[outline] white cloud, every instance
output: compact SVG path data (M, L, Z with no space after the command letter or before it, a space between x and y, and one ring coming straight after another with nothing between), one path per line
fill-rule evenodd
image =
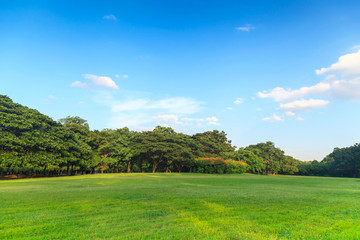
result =
M276 122L283 121L283 119L277 115L275 114L274 114L270 117L266 117L261 120L272 122Z
M151 101L146 107L149 109L163 109L169 111L170 113L181 114L191 114L195 113L199 111L202 104L202 102L197 101L190 98L181 97L177 97L175 98L169 98L161 100L155 101Z
M300 111L309 110L314 108L323 107L329 104L329 102L324 100L318 99L312 99L306 100L302 99L304 100L297 100L292 102L281 104L280 103L280 108L281 110L285 110L296 111L294 112Z
M112 14L106 15L102 18L108 20L112 20L116 21L117 19L115 15Z
M214 117L210 117L206 118L206 120L208 123L208 125L221 125L217 122L219 121L218 118L217 118L213 116Z
M168 98L159 100L155 100L140 98L136 98L124 100L116 100L111 95L103 93L97 96L96 101L105 105L110 106L113 112L138 111L143 110L141 111L157 110L166 111L172 114L193 114L201 110L201 106L203 103L190 98L180 97Z
M112 111L114 112L133 111L137 111L142 109L146 109L149 102L149 100L143 99L133 99L135 100L117 101L116 103L116 101L111 104Z
M241 98L237 98L234 102L234 104L239 104L243 103L243 99Z
M326 68L322 68L318 70L316 70L316 74L319 75L326 73L332 73L330 72L339 73L343 75L359 75L360 73L360 50L357 51L357 52L344 55L339 58L338 62L337 62Z
M258 96L261 98L271 98L278 102L286 101L290 101L295 99L304 97L304 96L316 94L325 92L331 88L331 85L328 83L321 82L311 87L303 87L299 89L295 90L290 90L292 89L285 90L284 88L278 87L275 88L270 91L266 91L258 92Z
M289 111L284 113L286 114L284 115L289 116L293 116L297 115L293 112Z
M126 74L122 75L122 77L126 79L126 78L130 77Z
M352 47L351 50L356 50L360 49L360 45L356 45Z
M155 117L154 118L154 119L159 121L162 122L173 124L182 124L182 122L178 121L179 119L179 117L175 115L159 115Z
M340 80L337 79L336 75L328 75L324 81L310 87L303 87L299 89L295 90L286 90L280 87L275 88L270 91L263 91L258 93L259 98L270 98L278 102L285 102L292 101L296 99L301 98L308 96L324 96L334 98L336 99L341 98L339 99L355 100L360 99L360 75L358 78L357 76L345 78Z
M225 108L228 110L232 110L234 108L230 107Z
M85 83L78 81L76 81L72 83L71 86L76 87L86 88L88 85Z
M312 99L312 97L325 97L336 100L339 99L351 101L360 101L360 50L356 51L356 52L344 55L339 58L337 62L328 67L316 70L316 75L325 75L324 80L312 86L305 86L298 89L285 89L281 87L277 87L271 90L258 92L258 96L261 98L270 98L277 102L280 102L280 110L297 112L298 111L309 110L315 108L327 106L329 101L318 99ZM306 97L310 97L310 99L305 99Z
M341 80L334 80L332 84L333 85L332 89L329 93L330 97L348 100L360 100L360 77L352 77L354 78L350 78Z
M164 123L175 124L181 124L187 116L199 112L203 103L189 98L180 97L168 98L157 100L141 98L135 98L119 100L114 97L116 93L104 92L99 92L94 100L99 104L106 106L110 108L113 116L111 118L108 127L115 128L127 126L133 128L155 126L160 121ZM186 125L199 122L198 120L186 121ZM181 121L178 118L183 117Z
M246 25L239 27L234 28L239 31L243 31L247 32L256 28L250 24L244 24Z
M296 120L301 121L303 121L305 119L301 117L297 117Z
M118 78L121 76L117 74L116 73L115 77Z
M109 88L119 89L118 88L118 87L114 81L109 77L104 76L100 76L89 74L84 74L84 78L91 80L93 85Z
M214 117L210 117L206 118L206 121L218 121L218 119L217 118L213 116Z

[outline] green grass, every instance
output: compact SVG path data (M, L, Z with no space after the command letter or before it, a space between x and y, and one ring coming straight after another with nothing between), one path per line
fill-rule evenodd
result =
M360 239L360 179L283 176L231 175L180 174L99 174L99 175L0 181L0 239Z

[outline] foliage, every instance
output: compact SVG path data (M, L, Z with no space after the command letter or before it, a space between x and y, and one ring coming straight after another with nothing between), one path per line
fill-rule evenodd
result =
M221 158L208 157L206 158L196 158L193 166L194 172L201 173L221 174L226 173L236 173L240 174L245 172L247 168L247 164L245 162L241 161L237 161L230 159L225 160Z
M235 173L240 174L244 173L247 169L248 168L248 164L246 162L233 160L231 159L227 159L226 162L227 166L226 167L226 173Z
M280 149L275 147L275 143L269 141L265 143L260 143L255 145L251 145L245 148L245 150L247 150L251 151L259 157L263 158L264 164L264 168L263 173L266 174L276 174L281 170L283 159L284 161L284 152Z
M333 152L326 156L322 162L324 166L324 171L331 176L346 177L360 177L360 144L358 143L352 146L343 148L335 148Z
M345 148L337 148L322 161L302 162L286 154L272 142L260 143L236 150L224 131L215 130L191 135L180 133L169 127L157 126L153 131L135 132L130 130L126 127L119 129L91 130L86 120L76 116L69 116L56 122L49 117L34 110L15 103L7 96L0 95L0 175L10 175L14 174L30 176L63 175L122 172L173 172L232 173L241 173L245 172L271 175L275 174L352 177L360 177L360 144Z

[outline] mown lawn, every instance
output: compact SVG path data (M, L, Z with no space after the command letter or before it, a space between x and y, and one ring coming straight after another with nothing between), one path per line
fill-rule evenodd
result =
M0 239L360 239L360 179L283 176L234 175L176 174L97 174L99 175L0 181Z

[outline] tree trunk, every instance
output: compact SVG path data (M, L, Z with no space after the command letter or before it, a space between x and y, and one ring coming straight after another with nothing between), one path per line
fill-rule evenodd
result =
M69 177L70 173L70 168L71 167L67 166L67 174Z
M157 163L155 162L154 161L153 168L153 173L157 172L156 171L157 165L162 162L162 160L163 154L161 154Z
M128 160L127 167L127 173L130 173L131 162L129 161Z

